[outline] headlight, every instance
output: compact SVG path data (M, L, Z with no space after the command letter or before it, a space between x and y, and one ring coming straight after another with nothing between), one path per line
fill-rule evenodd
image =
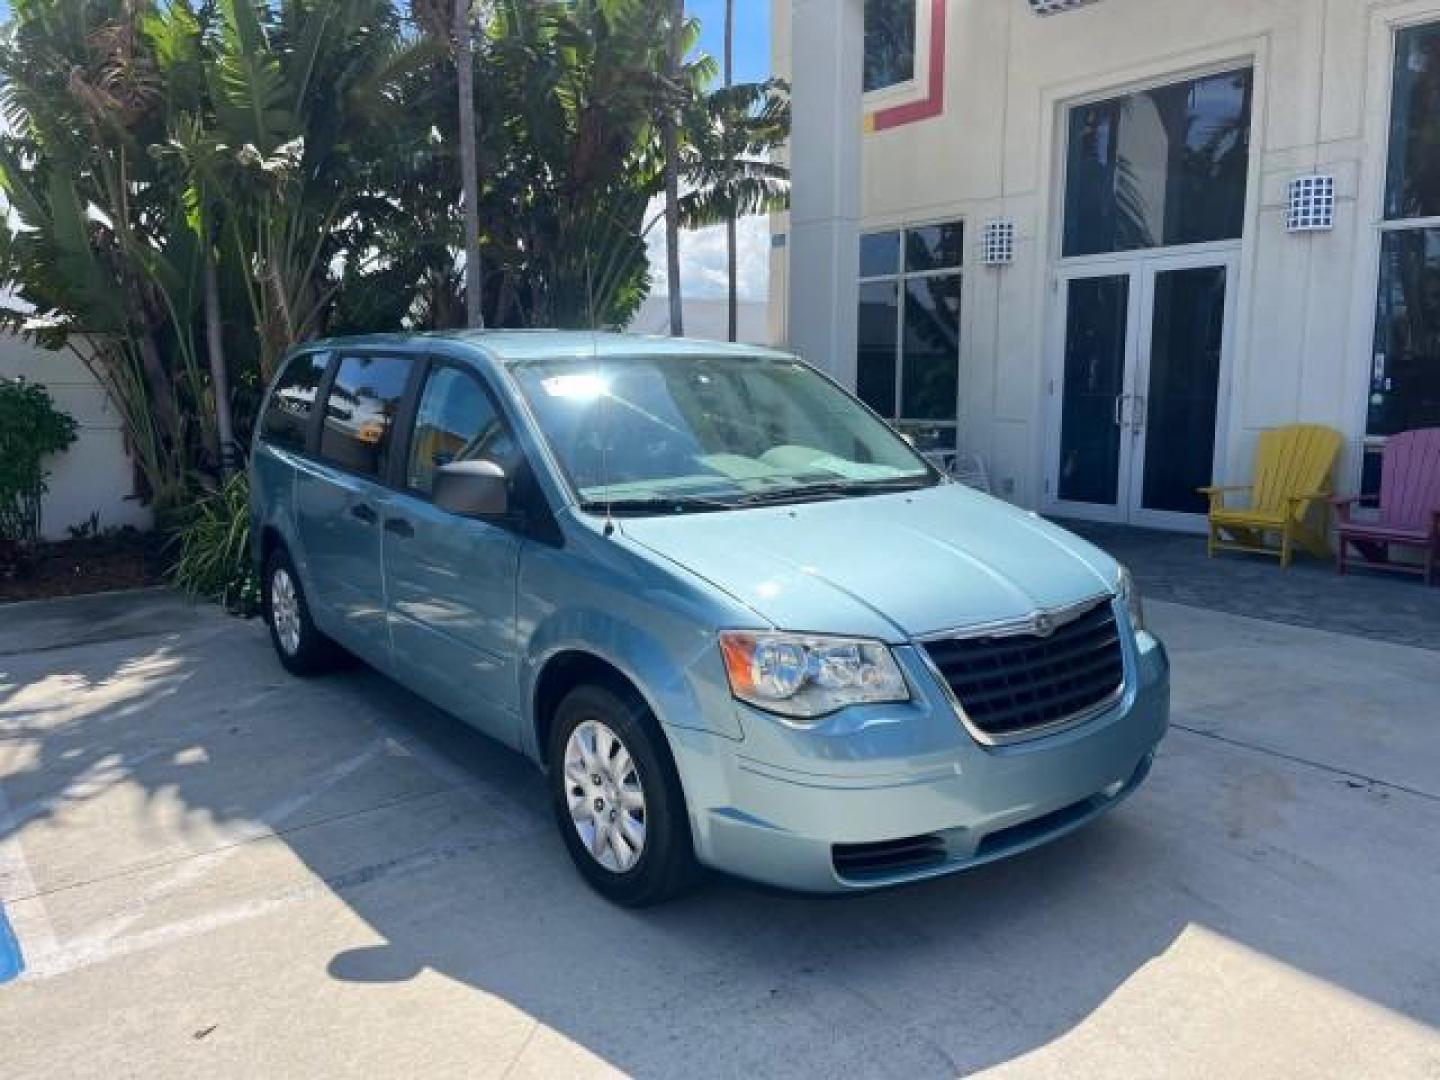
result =
M1129 570L1123 564L1119 569L1119 574L1116 587L1117 594L1125 603L1133 629L1137 632L1145 630L1145 622L1142 599Z
M888 647L880 642L822 636L745 631L722 632L720 644L732 693L741 700L771 712L798 719L817 719L850 705L909 701L909 689Z

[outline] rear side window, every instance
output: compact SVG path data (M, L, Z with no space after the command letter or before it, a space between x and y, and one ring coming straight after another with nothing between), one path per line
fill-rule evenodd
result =
M312 354L299 355L290 361L271 395L261 427L261 437L274 446L296 452L302 452L306 449L307 433L318 389L328 365L327 354Z
M379 478L384 476L393 437L393 427L405 393L412 362L404 357L382 356L348 356L341 359L326 405L320 447L320 457L361 476Z
M482 459L496 463L513 476L518 458L518 448L509 427L477 380L464 372L450 367L436 367L428 377L417 415L407 471L407 487L427 495L432 492L435 469L454 462Z

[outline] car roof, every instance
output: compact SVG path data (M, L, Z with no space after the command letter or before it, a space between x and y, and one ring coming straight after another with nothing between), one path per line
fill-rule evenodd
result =
M742 357L792 360L791 354L766 347L673 337L581 331L537 330L463 330L418 333L380 334L329 339L309 346L328 348L394 346L418 347L428 343L452 343L473 348L495 362L508 365L568 358L613 357L660 357L681 359L700 357Z

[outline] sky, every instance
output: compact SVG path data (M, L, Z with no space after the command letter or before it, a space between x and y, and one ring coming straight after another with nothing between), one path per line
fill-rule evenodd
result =
M770 0L734 0L735 14L735 76L738 81L759 81L770 74ZM701 48L720 61L723 49L724 0L686 0L687 13L702 23Z
M690 298L717 298L726 296L727 284L724 226L683 233L680 242L682 294ZM735 12L735 81L759 81L770 76L770 0L734 0ZM768 297L770 236L768 218L759 217L742 220L737 234L739 293L742 299L763 300ZM701 49L720 60L723 52L724 0L686 0L687 13L702 23ZM654 293L666 295L664 227L657 226L648 237Z

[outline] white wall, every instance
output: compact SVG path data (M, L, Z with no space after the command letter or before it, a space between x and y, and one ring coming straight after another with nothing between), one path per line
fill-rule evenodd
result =
M68 526L85 523L92 513L99 512L101 526L149 526L149 513L131 496L133 489L131 466L124 448L119 419L100 386L76 357L65 351L51 352L31 345L11 335L0 335L0 378L20 377L45 386L58 408L74 417L80 426L77 440L68 451L47 461L49 491L42 505L42 530L47 539L64 539Z
M969 267L965 284L961 384L962 443L990 459L998 490L1011 482L1017 502L1039 505L1047 450L1045 387L1055 345L1047 333L1059 245L1060 121L1066 103L1230 66L1253 65L1256 78L1250 186L1232 331L1232 378L1221 390L1220 481L1245 479L1259 429L1298 420L1330 424L1348 436L1341 486L1358 482L1373 325L1394 26L1440 18L1440 0L1108 0L1051 18L1036 18L1023 0L949 0L945 108L940 117L865 136L860 184L863 230L963 216L972 244L986 218L1005 215L1018 222L1018 260L1004 271ZM1304 237L1285 233L1284 202L1288 180L1316 170L1336 175L1340 202L1336 230ZM793 321L804 317L786 294L786 282L816 270L789 264L772 274L772 300ZM787 71L791 0L775 0L777 70Z
M699 299L687 297L683 302L686 338L725 341L728 336L728 302L723 299ZM738 306L738 340L746 344L765 345L771 342L769 306L766 302L741 300ZM653 294L648 297L627 329L630 333L664 335L669 334L669 315L668 296Z

